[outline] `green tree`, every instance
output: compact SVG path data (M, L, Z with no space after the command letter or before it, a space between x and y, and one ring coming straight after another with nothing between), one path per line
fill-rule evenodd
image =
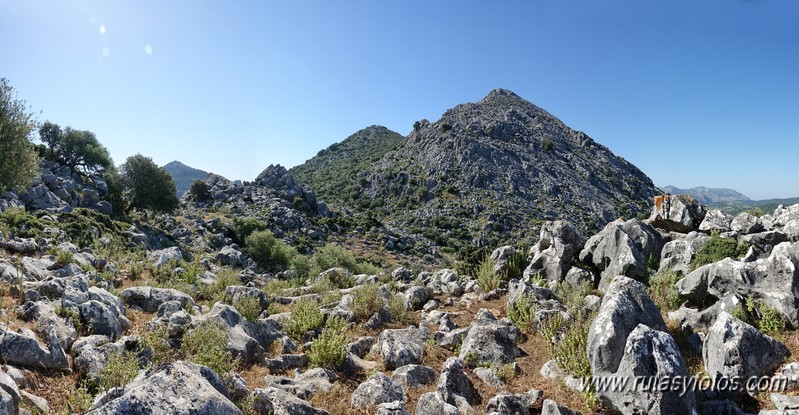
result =
M157 211L170 212L178 206L179 202L176 196L176 187L170 175L166 170L154 163L151 158L138 154L128 158L121 168L122 175L124 179L126 198L128 202L126 213L135 208L140 209L149 209Z
M208 185L202 180L195 180L192 184L189 190L190 194L193 196L196 201L203 201L207 200L210 196L209 189Z
M36 123L28 109L25 102L17 99L15 91L6 78L0 78L0 152L5 160L0 166L0 192L10 189L20 189L28 186L37 173L39 165L39 159L33 145L28 138L36 128Z
M93 132L85 130L78 130L67 127L63 130L56 124L46 121L39 130L40 140L50 148L50 155L57 161L87 176L98 175L114 167L109 151L98 140Z

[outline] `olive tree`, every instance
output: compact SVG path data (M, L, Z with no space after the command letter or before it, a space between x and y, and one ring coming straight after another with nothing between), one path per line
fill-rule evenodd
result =
M50 148L50 153L53 159L87 176L100 175L114 166L110 153L98 140L93 132L85 130L79 130L68 127L62 130L59 125L46 121L39 130L40 140Z
M37 173L39 165L39 159L36 151L29 138L31 134L36 128L36 123L25 102L17 99L15 91L6 78L0 78L0 154L4 158L0 166L0 193L9 189L20 189L29 185Z
M163 168L158 166L151 158L137 154L128 158L121 168L121 173L124 181L125 193L128 204L126 212L130 212L133 208L146 209L165 212L171 212L178 206L179 202L176 196L176 186L170 174Z

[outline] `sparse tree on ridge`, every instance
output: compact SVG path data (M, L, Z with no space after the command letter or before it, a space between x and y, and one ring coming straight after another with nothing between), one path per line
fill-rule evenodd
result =
M98 140L93 132L85 130L77 130L67 126L63 131L59 125L46 121L39 130L40 140L48 145L52 157L57 161L87 176L101 175L107 170L112 169L114 165L109 152Z
M147 209L165 212L171 212L180 204L176 196L176 186L170 174L163 168L158 166L151 158L137 154L128 158L121 168L121 172L124 179L125 193L128 203L126 213L135 208L140 209Z
M25 102L17 99L15 91L6 78L0 78L0 153L4 160L0 165L0 193L9 189L20 189L29 185L37 173L40 161L34 147L29 138L31 134L36 128L36 123Z

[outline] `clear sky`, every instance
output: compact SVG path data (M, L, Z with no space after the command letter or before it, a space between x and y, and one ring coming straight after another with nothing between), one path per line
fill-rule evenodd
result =
M459 103L478 101L493 88L509 88L634 163L659 185L731 187L755 199L799 196L796 162L799 151L799 4L794 0L642 0L410 1L375 1L0 0L0 76L5 77L41 119L95 132L118 164L137 152L152 157L159 165L175 160L234 179L251 180L269 164L296 165L360 129L376 123L407 135L416 119L437 120L445 110Z

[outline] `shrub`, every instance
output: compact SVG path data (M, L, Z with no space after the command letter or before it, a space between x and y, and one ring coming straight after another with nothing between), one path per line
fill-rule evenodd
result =
M291 259L296 253L293 249L284 243L283 241L277 240L272 232L268 230L261 230L252 233L246 237L244 252L248 255L260 266L264 268L277 268L284 269L289 266Z
M213 322L204 322L186 333L183 338L181 346L181 351L185 359L194 363L206 366L210 368L221 377L223 377L236 369L239 364L238 359L234 359L230 352L227 351L228 333L227 328L219 323Z
M501 279L500 275L499 275L493 271L493 263L489 258L485 258L480 264L476 271L477 282L483 290L485 292L489 292L499 288Z
M324 316L321 312L319 305L315 300L308 298L301 298L295 302L290 318L284 326L286 333L296 340L302 340L302 337L309 331L323 326L324 322Z
M163 212L172 212L179 204L176 194L176 186L171 176L163 167L159 167L151 158L137 154L128 158L121 168L125 191L129 203L125 213L129 213L133 209L148 209Z
M195 180L191 185L189 191L191 196L197 201L204 201L208 199L210 195L208 185L204 181L200 180Z
M752 207L754 208L747 209L745 212L753 216L758 217L762 217L765 213L765 211L760 207Z
M356 319L363 321L368 319L374 314L382 309L384 305L384 301L380 294L379 287L375 284L365 284L352 291L351 294L353 298L351 308Z
M746 254L748 247L744 244L739 244L736 240L729 238L722 238L714 233L708 241L696 254L691 263L692 268L695 269L704 265L713 263L729 257L732 258L739 258Z
M212 284L197 284L198 292L199 290L198 299L205 300L212 302L222 301L224 297L227 287L238 283L239 279L236 271L229 268L222 268L220 272L217 273L217 280Z
M508 280L521 277L523 273L524 269L526 265L526 255L520 250L515 252L512 256L508 258L506 264L501 273L502 273L501 278L505 280Z
M649 291L652 298L659 308L672 310L678 308L681 304L681 298L675 284L681 279L681 274L670 270L666 270L658 273L650 279Z
M347 329L347 322L339 317L332 317L327 323L320 336L314 341L308 354L312 364L317 367L326 367L337 368L342 365L346 356L346 349L348 344L348 340L346 335Z
M239 244L245 244L246 238L256 231L263 231L268 229L267 224L257 219L248 217L249 218L235 218L234 222L236 238Z
M245 296L241 298L234 302L233 306L247 321L252 322L257 321L261 314L262 310L259 298L251 296Z
M551 139L545 138L542 141L542 148L546 151L552 151L554 148L554 144Z
M784 316L774 308L761 303L760 308L761 317L759 323L759 328L764 333L773 336L781 332L785 329L786 323Z
M515 368L514 364L507 364L498 368L496 374L497 377L504 382L506 382L514 376L516 375Z
M522 295L515 301L507 311L508 317L516 323L521 329L531 330L534 326L537 308L532 300L531 295Z
M413 314L407 308L403 297L396 293L391 295L385 306L395 322L404 325L411 323L413 319Z
M74 261L74 257L72 252L65 250L61 250L56 253L55 262L56 266L63 266L68 264L72 264Z
M49 226L44 221L21 208L19 209L10 209L0 212L0 230L2 230L7 238L15 236L26 238L40 238L44 229Z
M128 275L130 280L136 280L140 277L142 273L144 268L142 264L138 262L136 262L130 265Z
M144 339L144 344L152 348L153 352L152 362L155 365L173 360L175 353L168 341L168 331L166 325L160 325L146 332Z
M291 260L289 268L293 273L295 278L299 280L304 280L308 278L311 274L312 268L313 268L311 260L308 256L299 254L294 256Z
M129 383L138 375L139 363L138 358L134 353L122 352L120 353L111 353L108 357L106 364L99 374L98 385L101 390L107 390L116 387L120 387Z
M79 386L71 384L67 391L65 391L66 401L66 415L77 414L82 414L89 411L93 405L93 397L87 384L83 383Z

